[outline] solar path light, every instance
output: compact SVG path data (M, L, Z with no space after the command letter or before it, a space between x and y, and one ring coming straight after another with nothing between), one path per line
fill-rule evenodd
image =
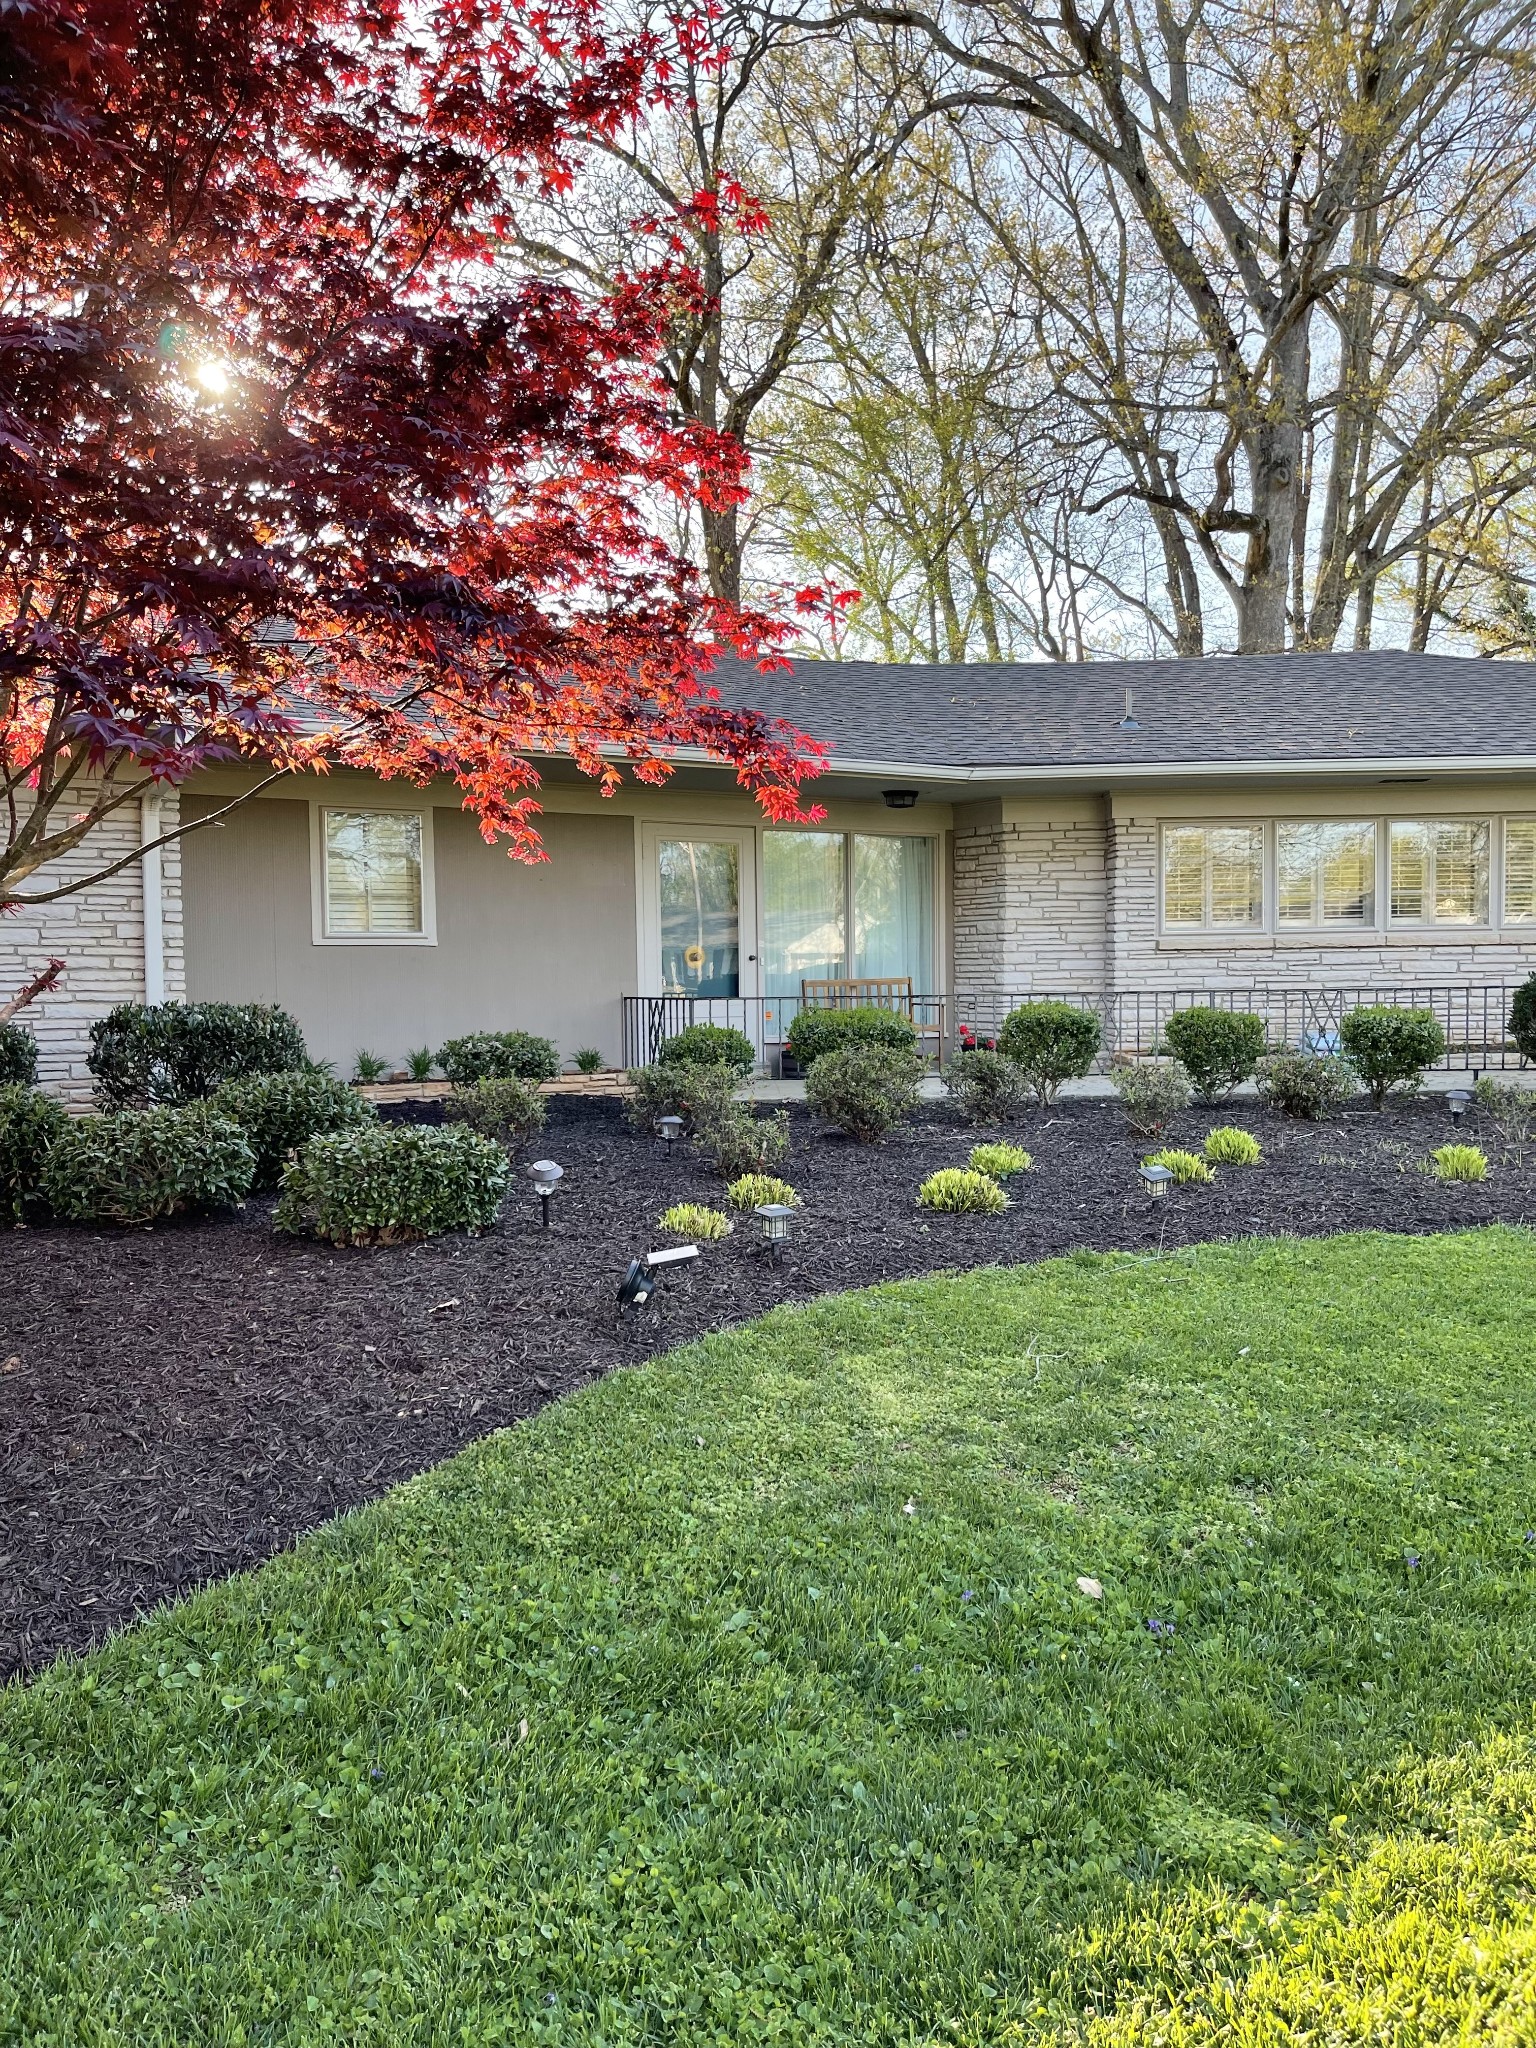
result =
M553 1160L544 1159L533 1163L529 1169L534 1185L534 1189L540 1201L543 1227L547 1230L550 1226L550 1202L563 1176L563 1168Z
M1175 1179L1172 1170L1164 1166L1151 1164L1142 1164L1139 1169L1139 1175L1153 1200L1166 1199L1169 1184Z

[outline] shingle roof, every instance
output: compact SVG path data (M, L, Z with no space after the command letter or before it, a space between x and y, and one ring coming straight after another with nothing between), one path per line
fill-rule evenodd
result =
M929 665L802 661L766 676L738 663L723 664L713 677L725 698L784 717L833 748L833 762L968 768L1090 767L1273 761L1288 762L1536 756L1536 664L1384 651L1139 662ZM1130 688L1137 730L1122 729L1126 690Z

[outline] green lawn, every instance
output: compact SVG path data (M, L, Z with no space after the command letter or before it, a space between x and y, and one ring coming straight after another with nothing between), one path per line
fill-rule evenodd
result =
M1053 2043L1532 2042L1536 2019L1536 1243L1522 1232L1363 1238L1209 1248L1160 1260L1097 1257L906 1284L784 1313L600 1385L71 1667L0 1697L0 2041L41 2044L440 2044Z

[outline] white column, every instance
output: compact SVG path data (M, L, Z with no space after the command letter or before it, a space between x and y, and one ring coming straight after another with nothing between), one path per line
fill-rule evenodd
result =
M160 847L154 843L161 834L161 801L158 794L146 794L140 801L141 874L142 880L144 1001L151 1006L165 1001L165 971L162 860Z

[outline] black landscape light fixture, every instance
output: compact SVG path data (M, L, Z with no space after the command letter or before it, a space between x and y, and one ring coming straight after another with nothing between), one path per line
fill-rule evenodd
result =
M1154 1200L1166 1198L1169 1185L1175 1178L1172 1170L1164 1166L1144 1162L1139 1169L1139 1175Z
M776 1262L782 1255L783 1248L790 1238L793 1213L792 1206L781 1203L763 1203L755 1206L754 1214L761 1219L764 1240L772 1257Z
M1448 1110L1453 1123L1458 1122L1466 1113L1474 1098L1472 1092L1464 1089L1449 1090L1446 1098Z
M678 1114L668 1114L658 1118L656 1124L657 1133L666 1142L667 1156L671 1157L674 1143L682 1138L685 1126L684 1119Z
M550 1228L550 1202L563 1176L563 1168L553 1160L544 1159L533 1163L529 1169L541 1206L542 1222L545 1229Z
M887 789L882 792L883 800L886 806L893 809L909 809L915 807L919 799L919 792L911 789Z
M642 1257L632 1258L617 1290L617 1299L620 1313L638 1310L649 1304L666 1272L691 1264L701 1256L698 1245L689 1245L650 1251Z

